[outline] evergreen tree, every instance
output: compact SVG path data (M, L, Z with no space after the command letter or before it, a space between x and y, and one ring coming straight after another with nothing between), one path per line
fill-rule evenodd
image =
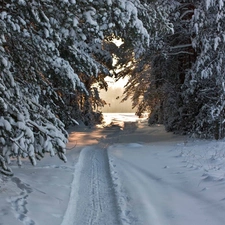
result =
M187 67L186 63L189 59L190 52L191 42L190 34L187 25L190 20L190 5L186 3L177 1L167 1L159 2L160 3L161 11L161 15L164 14L169 18L168 23L173 23L173 29L168 29L167 32L157 33L151 41L155 44L150 45L146 52L141 57L135 58L135 52L127 52L132 50L123 45L121 49L123 57L118 57L123 59L118 61L118 64L122 69L117 76L120 78L125 76L128 74L130 78L126 86L124 100L131 96L133 101L133 106L138 108L137 115L140 116L146 109L150 114L149 123L165 123L167 130L173 130L176 123L168 120L174 119L178 110L177 105L180 93L180 89L184 79L184 72Z
M162 6L162 10L168 12L170 21L174 27L174 34L168 34L163 33L156 38L154 47L150 46L144 56L136 61L133 52L125 52L121 64L127 63L123 70L118 74L121 76L130 75L130 79L125 91L126 95L133 97L134 106L138 105L138 116L145 110L148 109L150 113L149 123L163 122L167 130L187 134L195 134L199 137L213 137L217 139L224 137L224 78L224 21L224 6L225 2L222 0L214 1L210 0L204 1L180 0L176 1L166 2Z
M172 10L176 4L176 1L154 1L154 12L148 14L154 14L154 18L150 18L150 23L152 23L150 41L149 39L150 44L144 51L140 51L141 48L134 49L129 47L133 44L127 40L118 48L112 48L113 54L116 56L117 60L115 76L118 80L119 79L126 76L130 77L126 85L124 94L125 94L123 101L125 101L129 98L131 98L133 102L133 107L137 108L136 115L141 116L143 112L151 112L155 111L160 108L160 102L162 98L162 93L158 88L156 79L158 80L152 72L152 64L154 59L158 56L159 52L163 52L161 48L163 43L162 38L168 35L172 35L174 32L174 27L169 19L169 15ZM153 7L151 10L153 11Z
M116 37L122 38L124 42L129 43L128 47L133 49L137 57L143 53L146 47L154 40L153 36L158 32L162 32L172 29L165 15L161 14L160 4L151 3L133 0L103 0L99 1L69 0L48 1L36 0L32 1L24 0L1 0L0 21L0 119L0 171L8 175L13 174L8 165L12 157L17 158L20 165L22 157L29 158L34 165L37 158L43 157L46 151L52 155L56 154L65 161L65 148L68 135L64 126L81 119L87 124L93 123L99 116L93 111L96 106L103 104L98 95L96 84L101 88L108 88L104 80L105 76L109 76L112 65L112 55L104 43L109 43Z
M170 17L171 21L174 25L174 34L167 36L163 38L163 52L154 60L153 73L157 72L157 76L159 80L164 80L159 83L163 93L163 98L161 102L161 106L163 117L163 122L165 126L167 131L179 132L184 134L190 131L190 129L186 120L186 106L184 102L183 89L183 85L186 78L187 71L189 70L196 59L196 52L192 45L192 34L191 23L192 17L194 13L195 7L194 1L186 0L179 0L172 9ZM160 62L159 66L157 62Z
M225 11L224 6L225 2L222 0L211 1L211 0L205 1L196 1L196 7L192 21L192 25L193 35L192 44L197 53L197 59L188 73L185 79L184 92L184 96L187 113L187 119L191 132L201 137L206 137L223 138L225 134L224 129L224 124L225 110L224 106L225 100L224 92L225 72L224 70L225 66L225 56L224 52L225 44L225 32L224 15Z

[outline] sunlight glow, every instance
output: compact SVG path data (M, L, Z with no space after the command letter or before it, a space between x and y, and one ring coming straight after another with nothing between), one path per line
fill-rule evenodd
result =
M114 80L116 79L111 77L106 77L105 80L109 85L111 88L119 88L117 87L121 88L125 88L124 87L128 81L128 78L127 77L119 79L118 81Z
M115 39L117 38L113 39L113 44L114 42L116 46L117 44L117 47L119 47L124 43L121 38L119 39Z

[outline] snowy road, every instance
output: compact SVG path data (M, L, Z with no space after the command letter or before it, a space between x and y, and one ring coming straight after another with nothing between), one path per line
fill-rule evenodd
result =
M19 169L14 164L15 177L0 177L0 225L121 225L225 225L225 140L217 141L192 140L165 132L163 125L148 127L144 120L139 120L133 115L116 115L106 115L110 125L103 128L93 129L78 127L70 136L69 148L75 147L67 152L68 164L63 164L58 158L44 158L35 168L25 161L23 166Z
M86 147L81 151L76 171L74 175L74 185L80 184L72 194L70 198L69 207L67 210L68 215L62 224L68 225L72 224L91 225L98 225L102 224L113 225L119 224L118 215L118 210L112 182L110 175L107 153L106 149L101 149L99 145L95 147Z
M224 187L224 179L216 184L204 182L204 175L199 167L192 166L188 167L181 155L181 150L186 145L186 141L184 137L180 137L165 132L163 127L159 126L158 127L146 128L142 122L122 122L118 120L114 120L110 127L104 129L104 136L99 136L98 143L82 149L77 166L73 185L79 185L71 196L67 214L62 225L112 225L191 225L225 225L225 203L223 194L215 196L215 192L222 193L221 191Z
M186 167L180 167L176 165L177 157L177 151L171 158L171 151L177 150L169 145L163 147L159 144L151 146L142 146L134 144L129 144L125 147L124 144L112 146L109 150L110 154L112 175L114 183L117 187L118 198L121 203L123 214L120 218L124 218L123 224L152 225L188 225L193 224L200 225L221 225L225 223L225 205L222 194L220 198L216 197L214 191L219 189L220 193L224 187L224 180L216 184L210 184L210 188L213 193L207 193L209 183L206 182L200 183L199 179L195 179L199 172L192 169L187 171ZM192 176L188 176L188 172L191 172Z

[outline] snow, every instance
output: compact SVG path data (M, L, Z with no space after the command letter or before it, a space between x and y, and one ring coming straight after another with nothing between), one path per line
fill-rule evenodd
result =
M112 1L111 0L107 0L107 5L111 6L112 5Z
M7 131L11 131L12 128L10 123L2 117L0 117L0 127L4 127L6 130Z
M25 224L72 225L76 224L99 225L125 225L129 224L142 225L152 224L157 225L188 225L192 224L205 225L223 225L225 220L224 212L225 208L225 144L224 140L217 141L190 139L185 136L180 136L165 132L163 125L148 126L145 118L140 119L131 114L121 114L104 114L105 122L104 127L91 129L80 125L70 130L70 140L67 153L68 162L64 164L56 157L52 158L46 157L34 167L24 159L22 165L19 169L13 159L11 166L16 174L12 177L0 176L0 216L2 225Z
M194 28L197 35L199 33L198 24L199 23L195 23Z
M221 43L221 41L220 37L216 37L214 41L214 51L216 51L219 44L220 41Z
M7 68L8 64L8 60L3 57L2 58L2 64L5 65L3 66Z
M84 14L86 18L86 20L90 25L95 26L96 26L97 28L98 24L97 22L93 20L94 15L95 17L96 11L93 7L92 10L85 12Z
M72 225L74 220L74 212L76 212L76 209L77 205L73 203L75 199L78 199L78 195L79 187L77 184L80 180L82 175L82 169L84 161L85 153L85 148L84 148L79 157L79 160L75 167L75 171L73 175L73 179L71 187L75 187L71 189L70 195L69 199L68 206L62 221L61 225Z
M224 5L224 0L219 0L219 9L221 10Z
M206 9L208 10L211 4L211 0L206 0Z
M64 58L57 57L55 56L52 61L50 58L50 61L56 72L57 73L59 73L61 75L63 73L70 79L74 90L76 89L76 85L77 85L84 89L85 93L86 91L86 90L83 84L80 80L78 75L74 72L73 68L70 66L69 62L63 59Z
M172 143L164 144L153 142L152 146L145 145L132 149L127 146L116 145L110 148L111 169L113 178L116 182L124 182L116 187L122 186L124 190L125 196L121 195L121 188L117 189L119 200L124 198L129 199L125 206L122 205L123 218L128 212L133 212L126 224L176 224L223 224L225 219L223 212L225 208L223 188L224 188L224 173L216 171L210 176L208 172L204 172L208 166L201 163L194 156L201 159L206 155L198 156L192 148L190 155L185 157L180 155L180 151L184 148L184 145L179 146L179 148ZM205 147L207 145L201 143ZM186 157L189 159L186 162Z

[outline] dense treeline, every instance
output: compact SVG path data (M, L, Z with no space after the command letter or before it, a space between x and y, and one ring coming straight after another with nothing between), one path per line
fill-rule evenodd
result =
M52 155L57 155L66 162L65 151L67 137L66 126L77 123L81 121L88 125L101 121L101 113L95 110L104 105L104 101L99 98L99 89L107 89L106 76L113 76L117 79L128 76L129 80L125 89L125 100L130 96L133 102L133 106L137 108L137 115L141 115L146 110L150 111L149 123L164 123L167 130L182 133L189 133L204 137L224 138L224 49L225 38L224 27L224 0L209 0L205 1L179 0L166 1L114 0L89 1L79 0L50 0L46 1L38 0L2 0L0 4L0 171L11 176L12 172L8 165L13 157L21 164L21 158L29 158L34 165L47 151ZM122 39L123 43L120 47L116 46L113 41L116 37ZM113 65L113 57L117 57L117 64Z
M127 98L130 95L133 99L133 106L138 106L137 114L139 115L146 109L150 110L149 123L163 123L168 131L185 134L191 134L196 137L220 139L224 138L225 132L225 108L224 84L225 78L224 68L225 58L224 49L225 45L224 20L224 5L225 1L221 0L211 1L213 0L201 1L181 0L177 1L170 1L171 4L164 8L168 14L170 21L174 27L174 33L159 35L154 46L150 46L146 52L138 60L129 56L117 63L125 69L119 73L117 77L122 77L129 73L130 78L125 90ZM122 52L118 52L118 55L125 54ZM133 60L132 64L128 63Z

